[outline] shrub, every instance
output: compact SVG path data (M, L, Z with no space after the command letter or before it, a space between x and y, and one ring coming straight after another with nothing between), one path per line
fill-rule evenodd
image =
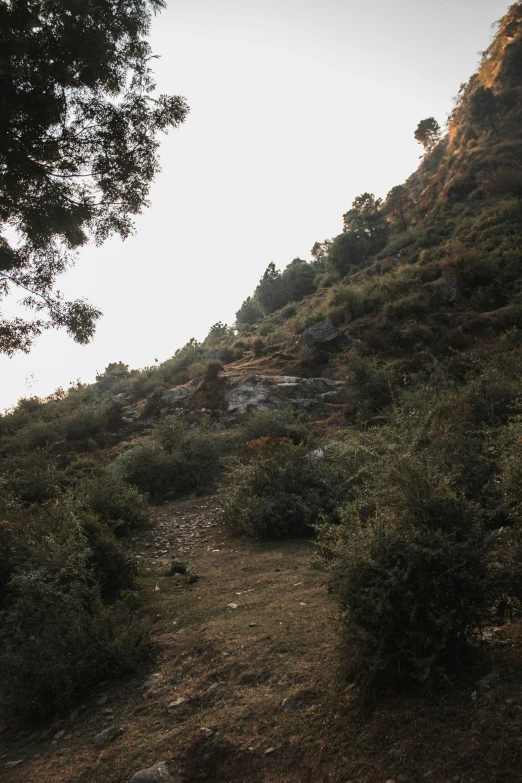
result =
M265 341L264 341L260 338L255 338L252 345L253 350L254 354L254 357L258 358L260 357L265 346Z
M422 681L439 680L455 667L484 611L486 589L485 568L481 551L473 541L456 541L453 536L441 530L417 529L404 530L387 526L387 522L374 520L373 524L362 525L344 540L337 552L332 571L333 585L346 616L344 634L353 676L366 686L387 677L397 682L410 677Z
M83 480L77 487L77 491L82 495L89 508L103 521L111 523L111 527L119 534L129 527L134 528L139 527L147 523L149 519L149 508L145 497L139 493L136 487L130 486L117 476L105 474Z
M393 401L393 392L396 385L396 380L393 372L379 363L376 359L369 357L363 357L354 351L349 358L348 369L346 377L346 392L349 403L349 407L363 417L367 417L379 413L382 409L391 405Z
M0 550L2 554L2 567L0 571L0 690L12 709L20 713L41 715L66 708L74 697L88 690L96 680L128 670L136 664L144 651L144 634L118 602L108 607L102 601L102 589L133 585L134 564L123 552L107 527L95 517L73 502L71 496L64 496L22 515L12 508L0 527Z
M214 381L218 379L219 374L223 369L223 363L218 360L212 360L207 363L205 368L204 375L205 380L210 381Z
M55 461L46 450L37 450L30 453L21 455L4 460L2 466L4 477L4 489L14 495L24 504L29 504L43 501L56 496L59 491L60 477Z
M98 585L104 590L118 590L132 587L136 573L136 562L124 550L107 525L100 521L96 516L84 514L81 520L81 529L88 547L88 553L86 559L86 563L96 578Z
M306 439L307 429L304 423L300 421L295 412L290 408L279 411L272 411L256 408L248 413L242 424L242 433L244 441L249 441L264 437L268 435L274 435L287 438L296 444Z
M297 314L297 309L295 305L290 304L283 308L283 309L281 313L281 317L285 320L289 319Z
M223 493L224 520L234 531L258 538L278 538L307 535L312 533L321 516L330 512L335 501L335 472L333 467L309 454L303 444L296 446L283 441L269 456L238 466L230 475L228 484Z
M152 502L158 503L166 499L172 499L190 493L208 490L219 473L219 456L215 439L203 428L180 438L178 445L174 445L168 450L157 443L146 443L130 450L120 458L119 467L125 480L150 496Z
M30 716L40 716L66 709L74 698L88 691L95 681L132 670L142 658L146 650L144 631L118 606L106 607L101 600L98 586L89 579L89 572L81 561L68 564L58 575L42 569L17 574L10 582L12 597L9 609L1 613L0 654L1 691L11 710Z
M342 526L329 530L332 586L339 598L344 615L344 635L351 673L363 686L371 686L386 677L396 682L410 678L424 682L444 679L457 664L464 650L469 649L473 632L485 614L489 588L487 566L475 507L456 491L452 480L438 473L422 458L412 453L400 454L393 449L373 458L373 463L342 514Z

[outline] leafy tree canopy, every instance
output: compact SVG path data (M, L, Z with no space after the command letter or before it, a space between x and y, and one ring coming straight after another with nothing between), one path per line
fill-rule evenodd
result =
M480 85L470 97L467 107L467 115L470 122L479 128L488 125L493 129L495 133L498 133L498 127L497 118L500 107L500 101L491 88Z
M374 194L368 193L363 193L354 200L351 209L343 215L343 228L344 232L351 232L357 239L368 240L375 243L379 243L386 239L387 227L382 205L382 199L375 198Z
M415 203L409 189L403 185L399 185L392 188L386 197L385 210L387 216L392 225L402 231L407 231L410 225L410 215L415 206Z
M441 130L439 124L432 116L419 122L414 134L415 139L423 146L426 152L430 152L437 144L441 137Z
M241 325L252 325L262 318L263 313L255 297L249 296L242 304L240 308L236 313L236 324Z
M11 354L17 350L28 350L35 337L49 327L65 327L78 343L89 342L100 312L82 300L67 303L54 288L57 276L71 264L74 250L90 240L101 243L114 233L126 238L133 230L133 217L146 206L150 185L159 167L157 133L182 124L189 110L183 97L156 96L150 63L153 56L146 40L152 14L164 6L163 0L0 0L0 98L0 301L16 289L24 292L23 304L35 315L8 319L0 313L0 351Z

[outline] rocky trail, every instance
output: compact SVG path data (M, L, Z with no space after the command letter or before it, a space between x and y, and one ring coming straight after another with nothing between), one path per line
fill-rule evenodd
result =
M327 594L325 574L315 563L313 542L307 540L261 543L231 537L221 524L219 495L157 507L150 527L137 533L128 543L140 566L141 612L150 630L155 655L141 670L118 681L103 683L66 717L38 727L0 726L0 773L8 783L129 783L137 772L148 769L132 783L196 783L203 780L218 783L327 783L413 783L427 780L436 783L495 783L520 779L509 774L520 755L522 696L511 640L517 632L514 626L493 629L489 643L501 643L501 665L496 672L472 673L470 681L443 694L385 693L377 705L359 705L341 671L337 635L339 617ZM479 675L487 677L482 686L475 683Z

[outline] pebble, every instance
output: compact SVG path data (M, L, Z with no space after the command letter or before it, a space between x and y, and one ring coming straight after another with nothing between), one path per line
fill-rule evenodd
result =
M205 727L201 727L200 729L200 733L205 737L207 738L213 735L213 731L210 729Z
M4 766L8 769L14 768L24 763L24 759L19 759L21 760L11 761L7 762Z
M239 606L235 603L232 602L228 604L227 607L231 609L237 609L238 607Z
M275 752L275 748L273 747L271 747L266 750L265 751L264 755L270 755L274 753Z
M219 683L216 682L216 683L211 684L207 690L207 694L209 694L213 692L219 687Z

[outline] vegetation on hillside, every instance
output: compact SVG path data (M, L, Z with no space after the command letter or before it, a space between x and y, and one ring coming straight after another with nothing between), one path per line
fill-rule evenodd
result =
M311 262L295 258L283 272L270 263L253 294L240 307L235 325L214 324L202 344L192 339L164 364L137 372L115 362L92 384L57 392L46 400L26 399L0 419L0 496L1 600L0 669L15 671L5 691L12 704L42 711L60 708L97 678L132 665L145 648L142 630L121 620L136 574L125 552L125 531L147 522L148 504L201 492L220 479L226 522L235 532L259 538L316 535L317 550L341 610L346 669L365 692L383 682L441 683L457 675L476 648L477 631L491 614L521 617L521 487L522 229L522 3L513 4L475 76L461 88L444 139L432 117L420 123L415 135L427 150L417 172L382 199L368 192L354 199L338 236L313 245ZM290 410L250 412L242 421L206 404L187 417L181 410L167 416L162 402L165 391L192 381L200 400L219 401L228 365L258 367L270 361L267 346L288 346L296 353L278 358L281 375L288 360L302 374L343 380L344 402L337 428L328 430ZM303 349L296 341L304 329L327 319L346 337L334 350ZM31 622L46 630L44 681L31 680L31 700L22 686L34 648ZM55 606L62 598L73 621L64 634ZM122 637L124 632L129 658L116 656Z

